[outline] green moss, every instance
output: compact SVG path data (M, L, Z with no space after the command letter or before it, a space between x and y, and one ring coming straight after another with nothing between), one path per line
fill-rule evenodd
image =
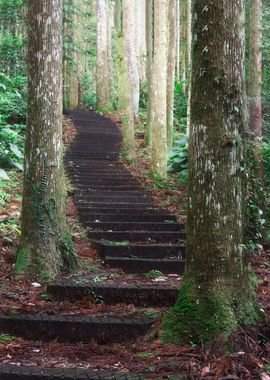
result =
M28 270L31 263L31 252L30 248L23 248L18 250L17 254L15 267L13 272L15 277L17 276L24 275L26 274Z
M63 262L63 266L62 268L63 272L67 272L70 273L75 271L79 268L79 264L77 256L75 252L72 240L70 233L66 230L63 234L61 234L58 240L59 248Z
M163 341L177 344L196 343L204 342L205 346L210 346L214 342L218 341L222 342L226 342L231 334L239 324L245 321L245 324L251 324L258 321L258 309L252 299L244 303L237 299L237 305L235 300L232 299L228 289L226 293L226 287L216 288L204 290L202 295L202 289L196 289L193 283L185 279L183 285L180 290L179 296L175 306L170 309L163 322Z

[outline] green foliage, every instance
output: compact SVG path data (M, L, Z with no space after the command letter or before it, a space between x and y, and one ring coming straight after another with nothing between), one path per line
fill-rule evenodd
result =
M174 106L174 112L175 124L180 127L181 131L185 133L187 121L187 100L183 90L183 82L179 82L175 85Z
M154 279L158 278L164 274L160 271L155 269L150 270L147 274L146 272L145 276L150 279Z
M168 171L172 173L176 173L179 172L180 174L180 182L186 184L188 179L188 136L184 136L180 139L175 141L175 143L174 147L170 150L169 154L168 167Z
M26 107L25 98L26 78L18 76L11 78L4 73L0 73L0 166L13 166L22 169L23 150L24 140L24 131L25 127L24 124L16 123L12 123L15 121L19 122L25 120Z
M270 238L270 231L269 227L270 215L270 211L269 207L270 203L270 194L269 190L270 180L270 141L265 140L262 144L256 144L251 141L248 145L248 204L246 209L247 215L247 222L246 249L252 251L255 249L261 249L264 242ZM260 171L264 172L262 177ZM261 162L258 161L259 155Z

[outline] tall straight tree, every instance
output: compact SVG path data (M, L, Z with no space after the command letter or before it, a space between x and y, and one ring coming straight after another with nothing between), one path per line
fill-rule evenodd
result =
M262 0L251 0L249 6L249 23L248 27L249 35L249 81L248 85L249 105L249 114L251 131L253 132L255 140L260 140L262 136L262 101L261 97L262 87Z
M152 89L151 94L152 98L151 103L153 115L151 122L152 122L152 160L157 174L162 177L166 177L167 171L167 113L166 95L167 89L167 0L154 0L154 53L153 58Z
M129 9L127 6L126 0L116 2L115 11L115 23L117 34L117 60L118 82L118 109L121 115L123 130L123 146L126 154L131 154L135 141L135 121L133 97L133 84L129 64L130 61L127 53L129 40L125 35L129 27L129 20L132 15L130 17Z
M145 145L151 147L152 143L152 119L153 115L152 100L153 96L152 95L152 90L153 80L152 76L153 66L153 40L154 42L153 35L154 31L153 24L153 16L154 8L153 0L147 0L145 3L146 11L145 9L146 25L146 40L147 62L147 75L148 91L147 114L147 120L145 134Z
M108 53L112 50L107 46L111 41L108 37L108 16L109 14L108 9L108 5L106 0L96 0L96 8L97 30L97 47L96 70L96 83L97 105L97 109L107 112L111 110L112 106L112 101L111 97L112 93L110 86L110 79L112 75L110 71L110 60L108 60Z
M20 245L17 256L15 271L16 275L29 273L38 275L43 278L52 278L61 271L70 271L77 267L77 261L74 253L70 236L67 229L65 213L65 181L62 156L62 53L62 0L28 0L28 70L29 74L28 87L28 106L25 151L24 184L22 215L22 231Z
M247 254L243 251L244 235L245 181L243 172L244 160L244 146L243 137L246 125L246 107L244 77L244 0L229 1L193 0L193 60L191 96L191 122L189 160L188 214L187 225L187 260L184 280L177 303L170 311L164 322L164 340L176 342L191 341L198 343L202 341L209 344L215 341L226 341L235 328L241 324L251 324L258 320L259 315L249 269Z
M139 107L140 85L140 80L139 75L137 51L136 40L136 27L137 21L135 18L135 12L138 4L136 5L137 0L123 0L123 14L124 12L123 21L124 47L125 48L124 52L126 57L128 74L132 83L131 90L133 102L133 109L135 120L138 116Z
M175 79L176 57L177 30L177 0L168 0L168 55L167 78L167 137L168 147L171 147L173 142L173 134L174 112L174 99Z

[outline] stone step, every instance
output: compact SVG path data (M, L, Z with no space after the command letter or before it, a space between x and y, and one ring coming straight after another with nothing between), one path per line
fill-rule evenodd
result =
M47 293L55 299L62 301L67 300L74 302L87 296L91 296L94 300L98 298L100 300L109 305L121 303L128 304L133 304L142 307L153 307L170 306L174 304L176 300L178 292L177 286L173 286L163 285L162 283L147 285L135 283L133 284L96 284L90 281L86 278L84 284L76 284L76 279L59 281L58 281L47 286Z
M152 198L148 197L144 197L142 196L138 197L118 196L117 195L111 196L101 196L85 195L81 195L83 194L77 195L76 192L74 198L76 199L74 200L79 202L82 201L86 202L90 204L92 203L109 202L115 203L118 202L125 202L129 201L129 203L149 203L153 204Z
M127 191L129 190L136 191L134 190L139 191L141 190L141 186L139 185L116 185L97 185L99 184L94 185L76 184L76 188L79 189L88 189L89 191L96 190L101 190L122 191Z
M149 208L153 206L153 202L149 203L149 201L145 201L138 203L124 202L126 201L120 202L94 202L88 201L82 198L78 201L78 204L82 205L86 205L90 207L93 207L97 209L108 208L117 210L130 208L128 209L133 209L137 210L140 209Z
M148 198L148 197L151 199L150 195L146 193L142 190L138 191L122 191L122 192L110 190L104 191L94 191L80 190L76 190L75 193L77 196L82 195L87 195L96 197L100 196L103 197L107 196L110 197L114 196L121 197L121 196L126 197L130 197L128 198L135 197L141 197Z
M0 317L0 329L1 333L5 333L32 340L48 341L57 339L60 342L70 343L95 341L100 344L106 344L133 340L147 333L153 322L152 320L146 319L124 318L100 317L102 316L85 317L69 316L22 315L18 316L4 316Z
M183 274L185 269L185 260L169 259L163 259L159 260L157 259L125 258L109 257L105 257L104 262L107 265L111 268L118 268L122 269L126 273L146 273L152 270L158 270L165 274Z
M84 185L100 184L107 185L111 185L111 184L115 186L115 185L119 186L126 185L131 185L138 184L139 182L133 178L127 179L110 178L106 179L99 178L89 178L85 179L79 178L81 179L77 179L73 180L73 182L76 186L77 183L86 184Z
M70 369L66 368L51 368L35 367L16 365L0 365L0 379L3 380L147 380L151 379L144 374L116 372L117 371L100 370L82 369L74 368ZM177 374L178 375L168 376L166 380L188 380L191 378L184 374L183 375ZM164 376L160 377L155 377L156 380L164 380Z
M172 215L167 214L161 215L155 214L157 215L133 214L108 214L96 213L94 214L87 209L81 209L80 212L81 219L87 222L93 222L97 221L104 222L156 222L166 222L164 221L176 222L176 217Z
M137 210L139 209L133 209L129 207L117 208L119 209L108 207L101 207L97 208L96 206L90 205L86 203L77 203L77 207L80 212L81 212L81 210L89 212L95 214L95 213L108 214L112 214L133 215L149 215L153 216L158 215L167 215L168 211L157 208L152 206L153 207L147 207Z
M116 258L136 258L159 259L175 259L184 260L186 256L186 248L184 245L158 244L139 244L126 242L122 245L100 240L101 241L96 240L91 243L96 249L101 257L106 258L112 257Z
M77 204L78 203L84 203L88 205L95 205L95 207L98 207L103 205L103 204L107 205L111 205L111 207L124 205L128 205L132 208L141 208L145 205L149 207L154 205L153 201L149 198L140 198L142 199L134 198L129 198L129 199L121 197L109 197L111 198L106 197L104 198L100 197L94 198L90 196L81 196L79 197L75 196L74 198Z
M148 232L134 231L129 231L97 232L93 232L89 232L90 239L97 240L104 240L122 242L122 241L139 242L144 242L169 243L177 243L182 240L186 238L185 232L174 232L152 231Z
M183 231L184 227L177 223L163 223L155 222L157 223L151 222L150 223L144 222L90 222L86 222L85 225L93 230L110 231Z

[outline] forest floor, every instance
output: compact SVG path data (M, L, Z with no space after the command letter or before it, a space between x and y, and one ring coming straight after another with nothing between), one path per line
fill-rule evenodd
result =
M150 378L176 373L186 372L194 379L221 379L225 380L248 379L270 380L270 336L266 326L239 328L232 337L230 344L230 353L225 353L221 347L217 346L210 349L192 344L183 347L161 344L161 318L168 308L143 308L122 304L110 306L99 303L89 297L74 303L53 301L46 292L46 284L41 284L37 278L27 278L16 281L12 278L12 273L19 236L19 223L22 188L22 174L18 172L10 172L12 181L7 182L6 187L0 189L9 195L0 205L0 315L34 314L43 313L50 315L91 315L95 314L141 316L155 314L158 318L150 333L130 344L97 345L94 341L87 344L66 344L55 341L40 343L0 334L0 364L6 364L49 367L71 367L118 370L124 372L137 372L146 373ZM75 247L81 262L81 275L91 272L98 280L110 282L136 281L140 283L154 283L160 276L153 278L146 274L124 276L120 269L108 270L101 267L101 261L87 237L87 232L81 224L72 197L72 188L69 188L68 219ZM186 188L178 183L174 175L164 184L152 176L152 168L145 151L135 150L135 159L128 163L122 162L140 181L152 195L160 206L165 206L175 213L180 221L185 221ZM269 252L262 251L254 253L252 260L253 268L258 278L257 297L269 321L270 313L270 267ZM66 120L64 127L64 138L67 146L76 133L70 121ZM166 284L180 284L181 276L162 276ZM179 204L184 205L179 212Z

